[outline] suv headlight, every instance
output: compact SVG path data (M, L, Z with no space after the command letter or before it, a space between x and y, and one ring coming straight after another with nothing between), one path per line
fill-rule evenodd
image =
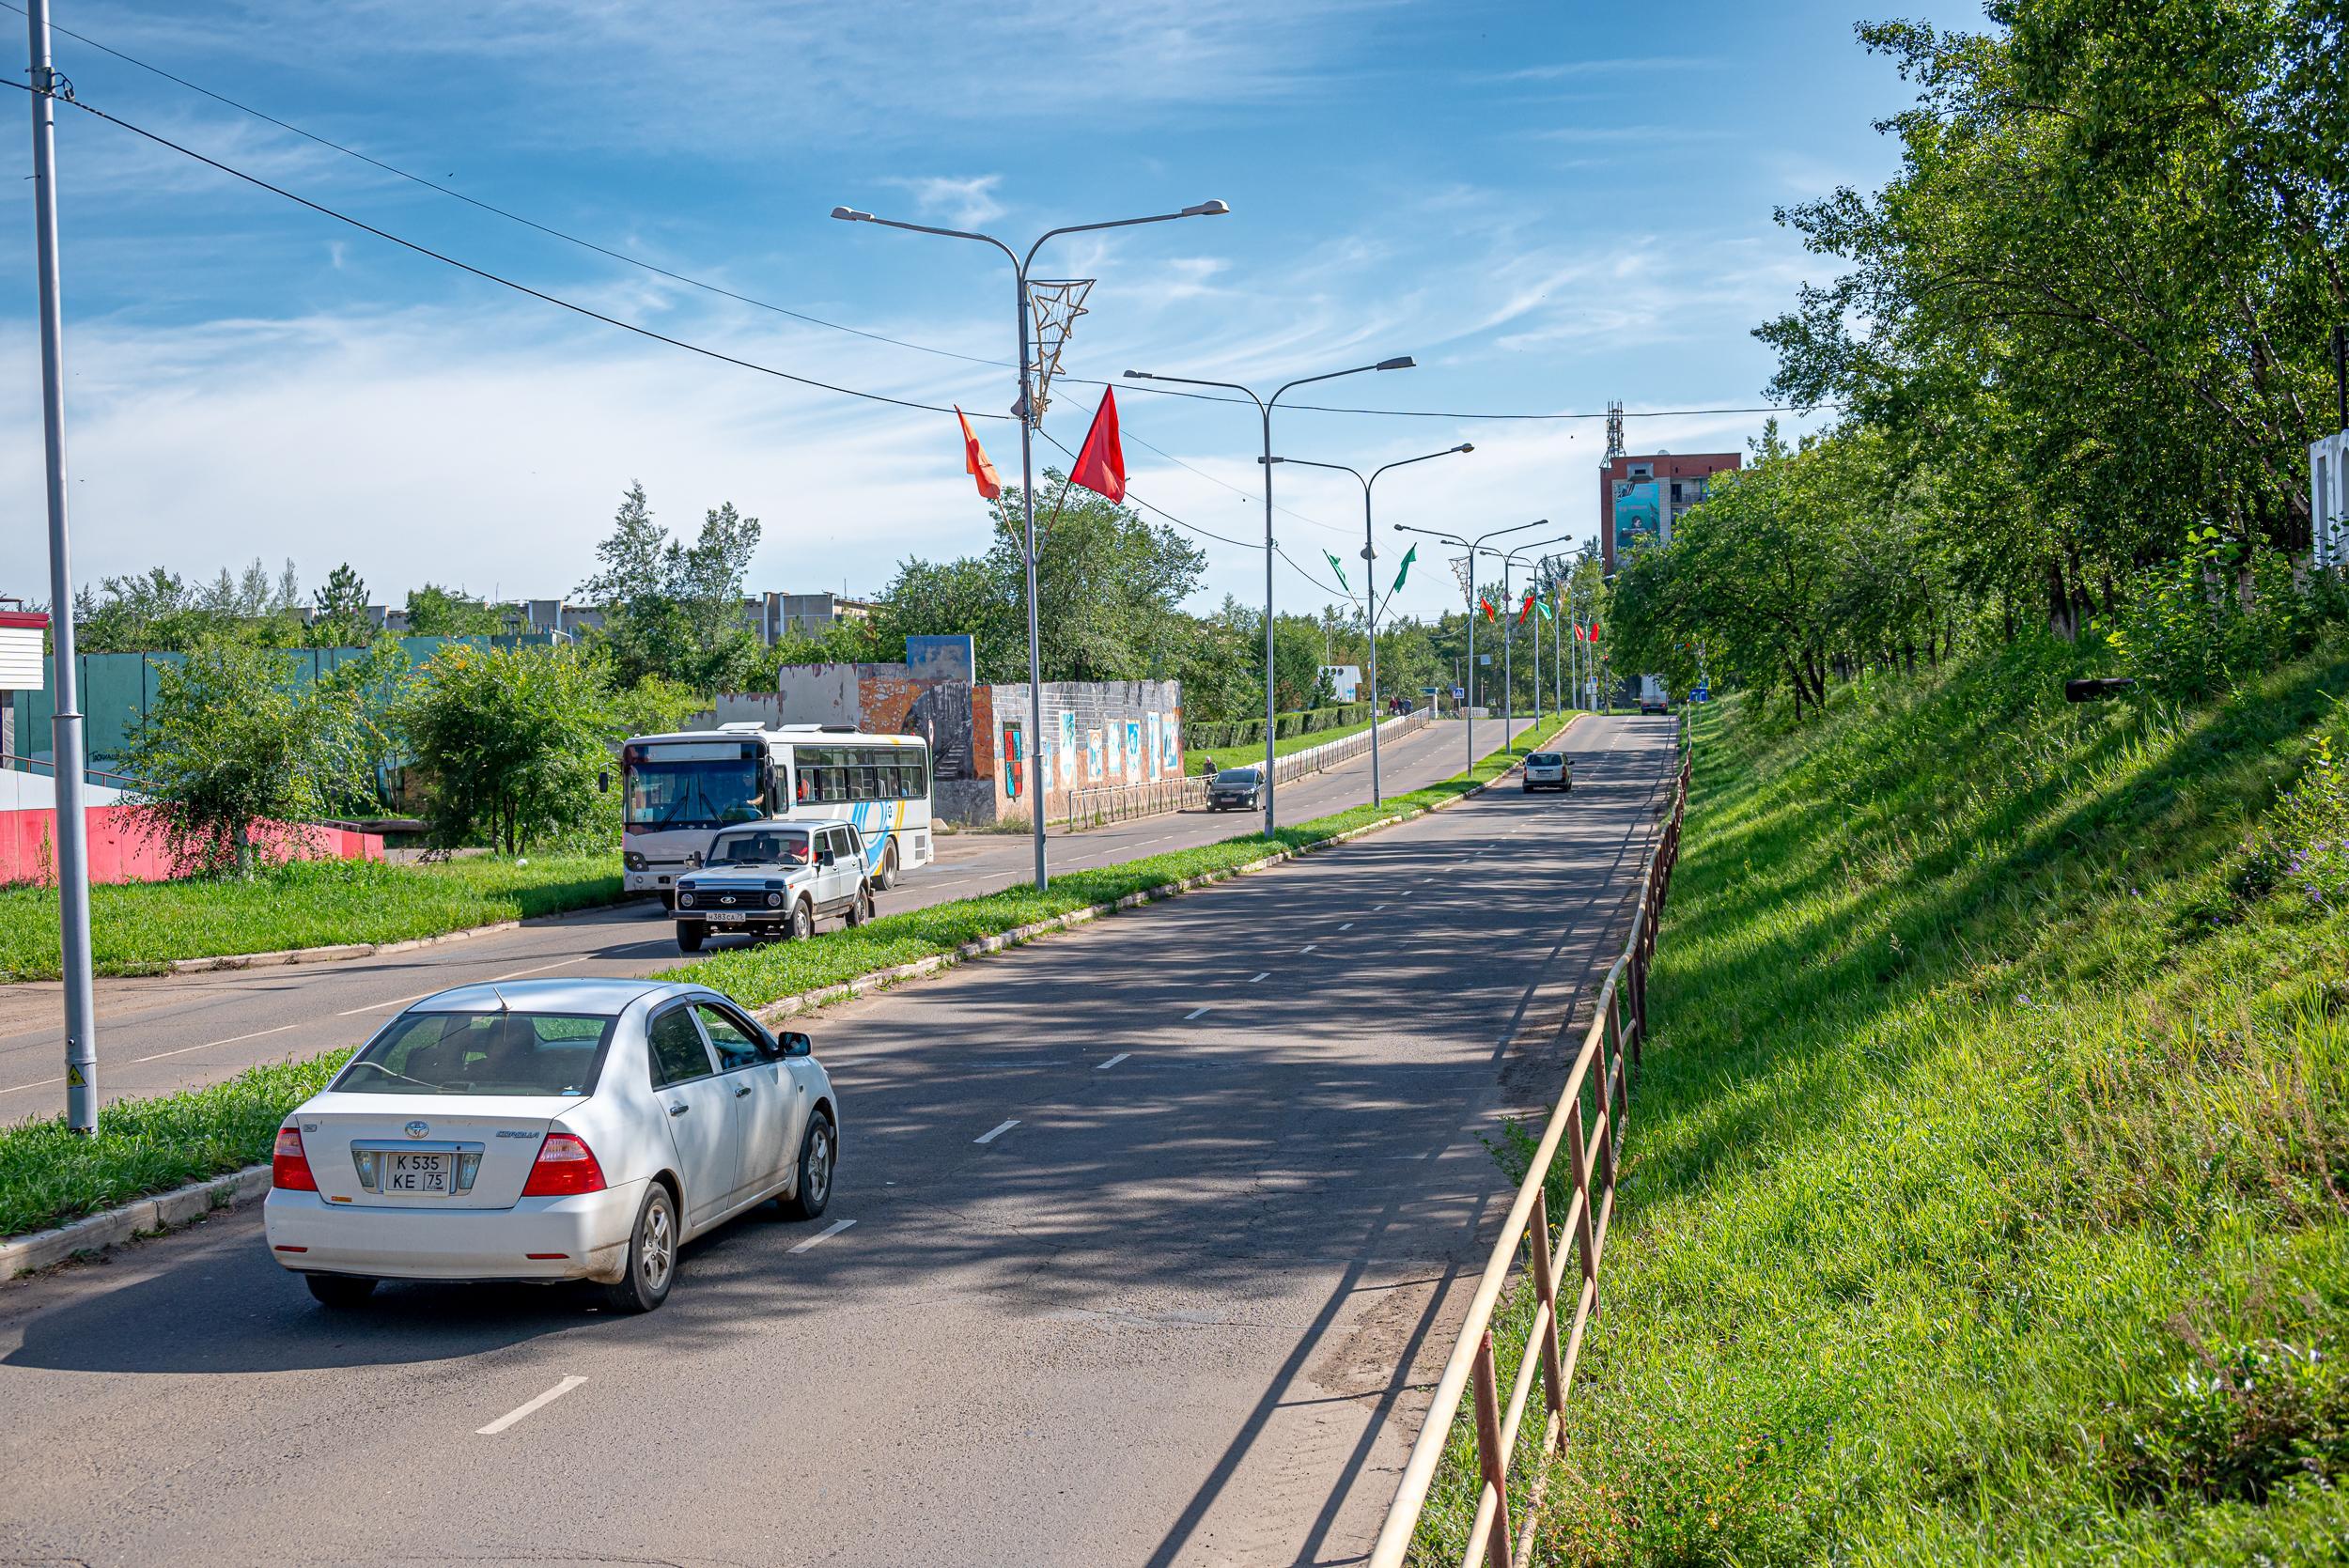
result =
M677 895L677 903L681 908L692 908L694 904L694 895L692 892L680 890Z
M784 895L779 892L770 892L767 895L766 902L771 908L780 908L784 901Z

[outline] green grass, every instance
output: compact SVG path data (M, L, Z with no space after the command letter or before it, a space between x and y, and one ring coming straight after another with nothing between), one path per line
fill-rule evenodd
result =
M2193 712L2060 701L2071 651L2030 646L1975 660L1944 676L1851 689L1800 730L1720 704L1700 738L1692 814L1652 978L1653 1042L1635 1094L1615 1229L1535 1559L1552 1564L2341 1561L2349 1534L2349 920L2294 893L2241 893L2244 838L2328 728L2341 752L2349 664L2338 652L2292 666L2219 706ZM1420 1545L1422 1560L1453 1560L1472 1502L1460 1433Z
M395 866L375 862L303 861L249 878L105 885L92 888L92 938L97 972L115 975L160 972L171 960L351 942L389 942L615 901L622 895L616 853L528 856L526 864L503 857L469 857L428 865ZM0 888L0 981L54 979L61 972L56 890L20 884Z
M121 1203L265 1160L283 1116L326 1082L348 1051L312 1060L254 1068L220 1085L149 1099L120 1102L103 1111L96 1137L77 1139L55 1118L0 1130L0 1234L14 1234L62 1223ZM1262 838L1239 838L1200 849L1061 877L1046 896L1012 892L944 904L825 935L818 941L768 945L719 955L669 975L712 985L753 1005L953 949L970 940L1183 877L1247 863L1266 853ZM1516 757L1496 753L1468 773L1373 807L1366 805L1283 831L1280 842L1292 847L1318 843L1356 827L1424 810L1498 774ZM1535 749L1526 737L1515 755ZM487 869L473 874L494 883Z
M97 1134L85 1138L68 1131L61 1119L29 1123L0 1133L0 1234L16 1235L70 1221L145 1194L159 1193L268 1159L277 1128L288 1110L322 1088L350 1053L339 1051L314 1059L256 1066L220 1084L159 1097L119 1101L101 1110Z

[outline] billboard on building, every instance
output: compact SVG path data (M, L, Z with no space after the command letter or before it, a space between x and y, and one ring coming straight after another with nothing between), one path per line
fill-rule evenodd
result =
M1641 543L1653 546L1661 542L1659 487L1654 478L1615 480L1612 485L1614 556L1617 561L1627 559L1634 549Z

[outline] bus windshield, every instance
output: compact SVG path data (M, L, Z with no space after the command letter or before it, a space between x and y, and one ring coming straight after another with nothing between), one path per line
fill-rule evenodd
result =
M642 831L671 829L711 829L759 820L766 815L756 759L669 760L658 756L630 763L628 770L625 822L628 828Z

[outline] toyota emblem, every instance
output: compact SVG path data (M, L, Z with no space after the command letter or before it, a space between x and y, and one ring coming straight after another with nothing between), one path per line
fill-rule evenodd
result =
M428 1124L420 1120L407 1122L404 1128L406 1135L412 1139L422 1139L428 1135L430 1129Z

